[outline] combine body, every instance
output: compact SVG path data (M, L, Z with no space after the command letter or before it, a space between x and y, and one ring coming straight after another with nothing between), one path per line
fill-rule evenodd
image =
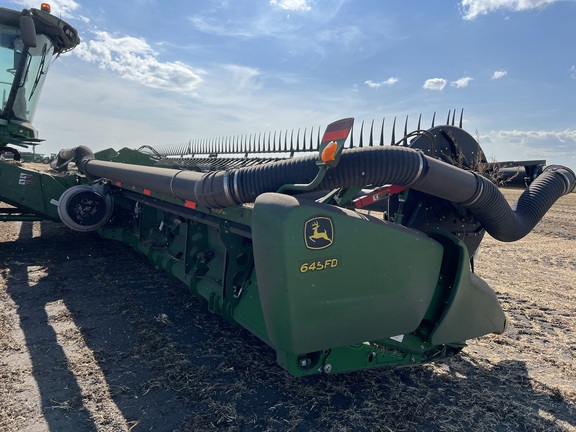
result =
M523 176L529 186L514 207L510 207L490 178L495 168L487 163L477 142L449 117L448 124L418 130L389 145L374 139L371 127L368 139L353 140L353 119L343 119L328 126L322 136L304 135L196 142L179 149L149 148L95 153L84 147L62 150L52 163L53 173L33 171L15 163L0 163L0 200L13 206L0 216L4 220L53 220L79 231L96 231L102 236L128 244L207 303L210 310L249 330L275 350L278 363L294 376L349 371L381 366L404 366L439 360L457 353L469 339L504 331L507 322L494 291L473 272L473 258L486 231L501 241L514 241L528 234L558 198L574 189L576 176L566 167L554 166ZM9 119L27 120L11 113Z

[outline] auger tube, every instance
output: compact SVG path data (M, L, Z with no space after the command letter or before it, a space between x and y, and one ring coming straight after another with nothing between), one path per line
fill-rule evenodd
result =
M391 146L347 149L343 151L338 168L329 171L319 186L319 190L375 184L391 184L408 187L464 206L470 209L486 231L498 240L508 242L519 240L531 231L558 198L572 191L576 185L576 176L571 169L561 166L550 166L524 191L515 205L510 207L498 188L491 181L476 173L468 171L427 156L417 150L405 147ZM226 171L203 173L181 170L140 166L95 160L87 147L66 150L65 157L74 154L79 171L91 177L113 179L173 196L179 199L193 201L209 208L222 208L252 202L262 193L277 191L283 184L311 181L317 173L316 156L308 156Z

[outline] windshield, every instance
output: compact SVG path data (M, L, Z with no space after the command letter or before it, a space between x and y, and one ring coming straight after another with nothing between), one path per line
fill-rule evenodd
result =
M53 52L53 46L49 39L43 35L37 35L37 46L26 50L19 35L19 29L0 24L0 87L1 111L2 117L7 117L12 110L12 116L22 120L31 122L34 116L39 96ZM22 67L23 73L19 83L14 83L15 78L19 75L17 70ZM17 91L10 107L10 95L15 84Z
M15 44L17 45L16 41L19 40L19 30L15 28L2 25L0 25L0 95L2 103L1 106L2 112L4 111L11 89L15 75L16 68L14 63L18 61L18 54L15 53Z

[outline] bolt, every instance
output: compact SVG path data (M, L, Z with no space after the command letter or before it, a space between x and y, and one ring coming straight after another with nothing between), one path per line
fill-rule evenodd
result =
M331 364L326 364L323 369L323 370L325 373L329 373L331 372L332 368Z

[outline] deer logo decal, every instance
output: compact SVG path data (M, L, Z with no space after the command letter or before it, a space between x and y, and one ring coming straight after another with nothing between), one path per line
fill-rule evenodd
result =
M312 250L319 250L327 248L333 244L334 234L334 230L332 220L327 217L314 217L314 218L307 220L304 227L304 237L306 248Z

